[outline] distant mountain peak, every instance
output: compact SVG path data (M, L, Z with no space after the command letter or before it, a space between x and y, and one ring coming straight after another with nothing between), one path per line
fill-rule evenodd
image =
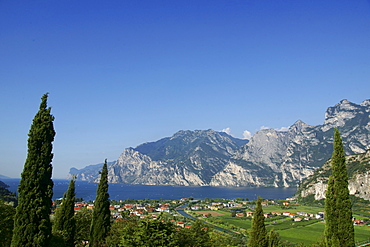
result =
M166 137L154 142L147 142L136 147L125 149L116 162L108 166L110 182L121 183L160 185L176 185L245 186L295 186L324 164L331 157L333 141L333 128L338 127L342 137L346 154L352 154L364 152L370 148L370 100L365 101L359 105L343 99L341 102L327 109L324 125L311 126L298 119L287 131L280 131L271 128L258 131L251 137L250 141L235 138L224 132L219 132L211 129L205 130L181 130L175 133L170 137ZM81 170L71 169L72 172L80 174L79 178L91 181L97 181L98 169L93 170L94 166L90 169Z
M360 105L364 107L366 107L370 106L370 99L363 101Z

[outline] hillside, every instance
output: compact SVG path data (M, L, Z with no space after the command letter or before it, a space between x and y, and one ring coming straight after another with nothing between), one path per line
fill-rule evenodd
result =
M349 186L350 194L354 195L363 199L370 200L370 190L369 192L370 184L370 149L365 153L359 154L346 156L347 171L349 178ZM325 194L326 192L328 179L331 174L331 160L328 160L321 168L316 170L315 173L310 176L300 185L296 195L302 197L306 197L312 195L314 196L315 200L319 200L325 198Z

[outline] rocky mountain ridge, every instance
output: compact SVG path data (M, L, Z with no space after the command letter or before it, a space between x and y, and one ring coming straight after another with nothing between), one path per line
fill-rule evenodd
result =
M369 192L370 184L370 149L365 153L346 156L346 160L347 170L349 178L349 188L350 194L360 197L367 200L370 200L370 190ZM325 198L327 188L327 184L332 171L331 170L331 160L328 160L322 167L318 169L301 184L298 189L296 195L300 197L304 197L313 196L315 200L320 200Z
M226 186L269 186L282 187L296 186L322 166L331 156L333 139L333 128L337 126L342 135L345 151L347 155L363 153L370 148L370 100L366 100L359 105L352 103L346 99L326 110L324 125L310 126L299 120L294 123L287 131L278 131L274 129L260 130L248 141L235 138L225 133L212 130L180 131L170 137L164 138L156 142L145 143L135 148L126 148L117 161L108 166L109 172L109 182L120 183L159 185ZM78 178L93 181L98 181L98 169L95 173L91 171L89 176L82 170L74 169L70 174L76 174Z

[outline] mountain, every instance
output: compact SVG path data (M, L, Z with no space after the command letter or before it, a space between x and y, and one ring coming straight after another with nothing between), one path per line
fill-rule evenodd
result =
M0 200L2 200L12 204L13 205L17 205L17 200L16 193L14 193L8 190L9 185L6 184L2 181L0 181Z
M11 178L4 175L1 175L0 173L0 179L8 179Z
M103 166L104 163L98 163L100 164L90 165L85 167L81 169L71 168L69 174L68 178L72 178L73 175L75 175L77 180L85 180L90 181L95 179L101 170ZM107 165L110 165L116 161L112 161L114 162L108 162Z
M135 148L126 148L117 161L109 166L109 182L120 183L162 185L195 185L226 186L268 186L283 187L296 186L322 166L331 156L333 141L333 128L337 126L342 135L345 151L347 155L363 153L370 148L370 100L366 100L359 105L352 103L347 100L342 100L341 102L327 109L324 124L315 126L311 126L300 120L296 121L287 131L278 131L274 129L261 130L254 134L249 141L234 138L225 133L212 130L180 131L173 135L155 142L145 143ZM82 179L93 181L98 181L98 173L96 169L90 169L85 172L75 169L74 173L79 173Z
M347 100L343 100L333 107L328 108L325 115L325 121L323 125L311 126L299 120L292 125L286 132L280 132L274 129L262 130L256 133L247 144L237 151L228 164L223 170L216 174L210 184L214 186L268 186L283 187L296 186L320 167L331 157L333 141L333 128L337 126L342 135L345 150L347 155L365 152L370 146L370 100L366 100L359 105L352 103Z
M365 153L346 156L347 171L349 179L349 188L350 194L360 197L367 200L370 200L370 195L369 191L370 185L370 149ZM331 160L328 160L322 167L318 169L301 184L298 189L296 195L300 197L307 197L312 196L315 200L319 200L325 198L325 194L327 189L327 185L329 177L332 173L331 168Z
M235 151L248 141L234 138L222 132L217 132L213 130L197 130L193 131L179 131L169 138L164 138L156 142L146 143L134 148L125 149L115 164L109 167L109 182L118 183L144 184L181 185L207 185L215 174L225 166Z

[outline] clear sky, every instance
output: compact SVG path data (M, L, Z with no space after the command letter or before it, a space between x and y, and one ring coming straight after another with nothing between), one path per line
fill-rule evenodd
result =
M289 126L299 119L311 125L323 124L326 109L344 99L358 104L370 97L370 1L362 0L211 0L166 0L128 0L94 1L88 0L12 1L0 0L0 174L20 178L27 152L27 135L44 93L49 92L49 104L55 117L54 178L66 178L70 167L82 168L87 165L116 160L125 148L170 136L180 130L212 129L220 131L229 128L233 136L242 138L245 130L254 133L262 127L280 128Z

